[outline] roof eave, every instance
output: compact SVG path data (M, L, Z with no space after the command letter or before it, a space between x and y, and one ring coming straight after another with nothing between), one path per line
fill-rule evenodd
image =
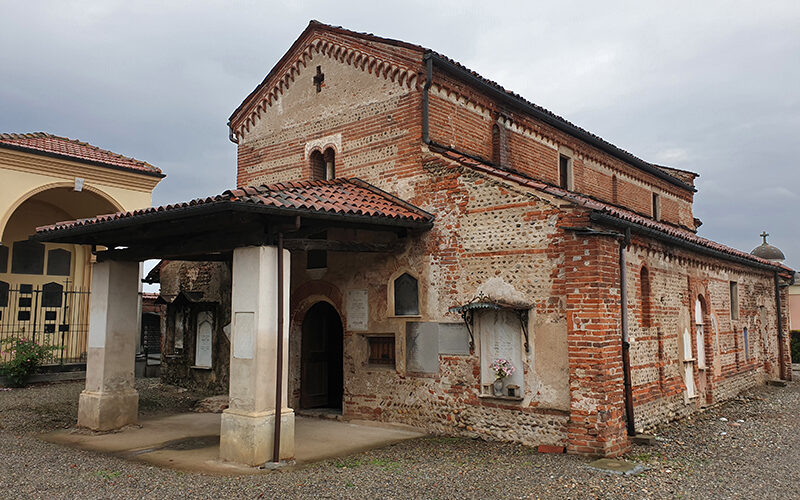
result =
M579 127L546 113L532 105L524 99L500 89L464 68L432 51L428 51L424 57L431 59L434 65L454 76L458 77L479 88L505 103L518 108L527 113L559 130L579 139L619 159L672 184L692 192L697 192L695 187L660 170L656 167L610 143L588 133Z
M4 143L0 142L0 148L9 149L44 156L72 161L90 165L98 166L115 170L144 175L151 177L155 177L162 179L167 176L163 172L151 170L140 169L112 164L99 161L86 159L65 154L20 145Z
M622 219L601 211L593 210L589 216L591 221L601 224L631 229L632 231L672 245L682 247L695 252L773 272L784 273L791 273L792 270L783 265L771 264L725 252L689 241L640 224Z

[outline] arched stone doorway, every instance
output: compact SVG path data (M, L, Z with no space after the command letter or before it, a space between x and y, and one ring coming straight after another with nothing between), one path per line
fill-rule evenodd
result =
M341 319L335 308L327 302L317 302L307 311L302 324L301 357L300 405L302 409L319 408L327 408L339 410L342 408L343 387L343 328Z

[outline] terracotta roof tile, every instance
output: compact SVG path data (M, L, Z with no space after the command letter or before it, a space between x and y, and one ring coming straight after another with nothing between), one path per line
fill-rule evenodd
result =
M342 178L328 181L307 181L282 184L241 187L226 191L221 194L209 197L196 199L186 202L125 212L120 212L88 218L62 222L37 228L37 232L42 233L98 224L158 212L176 210L193 206L223 203L254 204L271 207L329 214L354 215L400 220L424 224L432 221L432 215L357 178L346 179Z
M43 152L81 161L87 161L123 169L146 173L152 175L162 175L162 171L148 163L105 150L87 143L42 132L19 134L4 133L0 134L0 147L4 145L35 152Z
M441 148L432 148L433 151L448 159L456 161L461 164L488 174L510 180L518 184L538 190L571 202L577 205L655 230L670 236L714 250L751 261L783 269L789 272L794 272L791 268L782 264L760 258L746 252L738 250L699 236L691 231L649 218L628 210L541 182L530 179L520 174L482 163L453 151Z

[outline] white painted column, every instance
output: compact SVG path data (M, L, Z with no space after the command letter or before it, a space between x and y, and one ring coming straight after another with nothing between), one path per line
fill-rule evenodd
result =
M274 246L235 248L233 257L232 296L232 345L230 363L230 407L223 412L221 422L220 459L253 466L261 465L272 458L275 416L277 333L277 259L278 249ZM288 358L290 253L284 249L283 261L284 275L284 306L282 394L280 458L284 460L294 458L294 411L287 406Z
M89 318L89 330L86 387L79 398L78 425L95 430L110 430L136 423L138 414L138 394L134 388L134 371L136 344L138 338L137 325L139 266L137 262L110 262L93 263Z

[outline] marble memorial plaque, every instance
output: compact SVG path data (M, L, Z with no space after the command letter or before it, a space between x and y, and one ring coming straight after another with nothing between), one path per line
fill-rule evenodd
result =
M439 369L439 324L427 322L406 322L406 341L407 359L406 368L408 372L427 373L438 373Z
M234 358L245 359L253 359L255 347L255 314L252 312L236 312L234 319L233 344L234 353L233 354Z
M438 323L439 337L439 353L453 355L470 355L470 336L464 323Z
M347 296L346 313L347 329L353 331L364 331L368 330L369 318L368 290L347 290Z
M202 367L206 367L210 368L212 365L212 350L213 316L212 311L200 311L197 316L196 343L195 366Z

